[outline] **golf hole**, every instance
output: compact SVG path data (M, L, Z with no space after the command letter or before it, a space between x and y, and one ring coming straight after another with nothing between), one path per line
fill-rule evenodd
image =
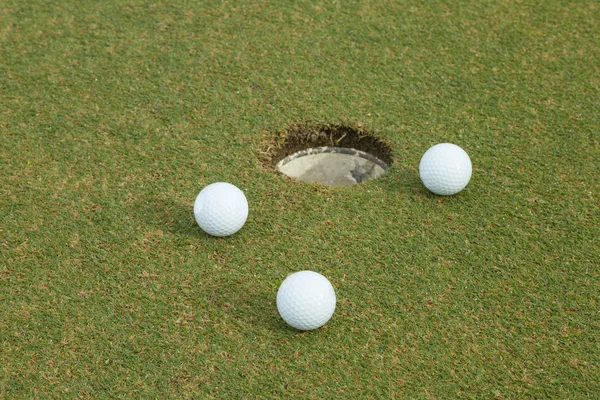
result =
M368 180L376 178L384 174L392 163L391 150L387 145L363 129L344 126L302 126L298 125L290 128L273 143L269 147L265 153L270 164L279 172L291 178L311 183L319 183L331 186L346 186L362 183Z

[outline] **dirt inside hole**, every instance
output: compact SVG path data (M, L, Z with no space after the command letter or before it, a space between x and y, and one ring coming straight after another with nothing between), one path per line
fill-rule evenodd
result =
M340 125L304 125L298 124L278 133L262 152L264 164L274 168L279 161L288 156L299 151L319 147L339 147L359 150L372 155L391 166L393 162L392 152L389 146L362 127L355 127Z

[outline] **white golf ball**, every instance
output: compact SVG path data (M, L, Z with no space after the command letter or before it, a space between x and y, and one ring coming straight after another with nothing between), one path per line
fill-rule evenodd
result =
M245 223L248 215L248 202L243 192L238 188L230 183L222 182L217 182L209 185L202 189L196 198L194 205L194 216L201 229L210 235L219 237L232 235L241 229Z
M291 274L287 277L280 286L277 293L277 308L280 315L288 325L299 330L312 330L323 326L332 316L335 310L336 304L336 297L334 289L329 280L322 275L312 271L302 271Z
M456 145L448 143L442 143L433 146L427 150L421 159L419 169L421 179L426 187L435 194L442 195L452 195L457 193L466 187L470 180L472 173L472 166L471 161L467 153L460 147Z

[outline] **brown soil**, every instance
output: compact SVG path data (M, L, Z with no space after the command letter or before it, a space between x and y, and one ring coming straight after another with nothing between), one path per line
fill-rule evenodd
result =
M351 148L368 153L380 159L390 167L393 161L391 148L382 141L376 138L370 133L362 127L354 127L338 125L295 125L282 132L267 145L263 153L264 157L264 162L271 167L275 166L280 160L298 151L310 148L326 146Z

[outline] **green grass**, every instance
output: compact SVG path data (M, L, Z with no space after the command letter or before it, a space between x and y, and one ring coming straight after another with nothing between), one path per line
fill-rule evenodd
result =
M7 0L0 4L0 393L3 398L471 398L595 398L600 391L599 299L600 143L600 8L596 1L386 1L348 2L30 1ZM350 188L330 188L291 181L261 164L260 153L277 132L299 121L363 125L394 149L394 165L383 178ZM332 320L319 330L302 334L287 328L275 309L276 290L287 274L307 268L326 275L337 290L338 306ZM250 216L243 230L221 240L205 235L193 221L193 199L204 185L224 179L242 188L250 201ZM429 194L418 180L418 162L426 148L443 140L459 144L470 154L475 170L469 187L455 197L442 198Z

